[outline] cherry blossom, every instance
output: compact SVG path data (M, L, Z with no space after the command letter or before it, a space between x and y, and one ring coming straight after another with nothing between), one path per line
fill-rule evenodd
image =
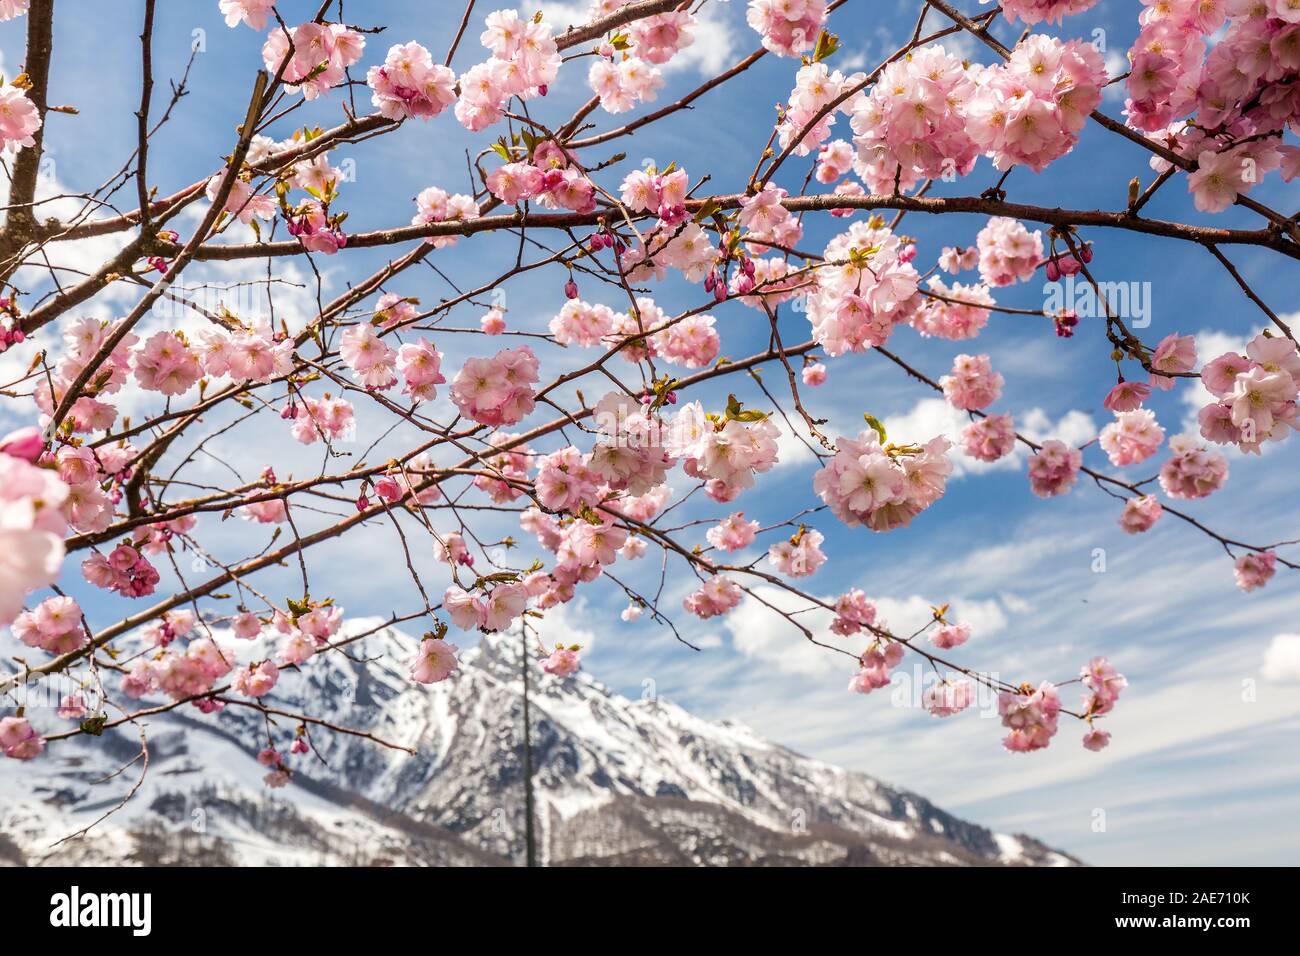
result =
M1004 217L993 217L976 237L979 254L979 272L984 282L992 287L1005 286L1032 278L1043 257L1041 232L1030 233L1020 222Z
M1103 428L1099 437L1099 444L1106 452L1112 464L1120 467L1140 463L1155 454L1164 437L1164 429L1157 423L1154 413L1147 409L1136 409L1117 413L1114 421Z
M685 609L701 619L707 619L727 613L738 605L742 596L741 588L732 580L722 575L715 575L707 580L700 588L690 594L683 602Z
M976 410L986 408L1000 397L1004 379L1002 375L993 371L988 355L973 356L962 354L955 358L951 373L940 379L940 384L949 403L956 408L966 410Z
M418 43L411 42L390 47L383 65L370 67L366 81L373 91L372 102L381 114L391 119L418 118L426 120L436 116L455 101L455 74L447 67L434 64L429 51Z
M1189 436L1181 435L1170 439L1169 447L1173 455L1161 468L1158 476L1161 487L1172 498L1193 499L1206 497L1222 486L1228 476L1228 463L1224 457L1209 450Z
M796 56L813 46L826 16L826 0L750 0L746 15L749 25L761 34L763 45L769 50L782 56Z
M34 135L42 126L41 115L23 90L12 86L0 87L0 149L6 152L15 153L25 147L29 148L35 145Z
M9 716L0 719L0 749L6 757L19 760L32 760L43 752L46 742L34 729L26 718Z
M1061 705L1056 687L1044 681L1037 689L1025 688L1018 693L1004 692L999 694L998 709L1003 725L1009 732L1003 739L1003 746L1009 751L1022 753L1046 748L1057 731Z
M1258 554L1252 553L1244 555L1235 562L1234 571L1237 584L1241 590L1248 592L1264 586L1275 574L1276 555L1272 550Z
M420 683L435 683L446 679L454 673L458 666L457 654L458 650L457 646L435 637L426 637L420 644L416 657L410 667L410 679Z
M1127 499L1118 521L1126 533L1135 534L1148 531L1161 517L1164 509L1155 495L1144 495Z
M933 717L947 717L959 713L972 705L976 697L974 685L967 679L937 683L927 688L923 694L923 706Z
M557 646L541 664L543 670L547 673L560 678L568 677L580 668L580 662L577 648Z
M269 14L274 8L276 0L219 0L218 4L220 11L225 17L226 25L234 29L241 22L255 30L260 31L266 28Z
M961 435L963 449L966 454L983 462L993 462L999 460L1012 452L1017 439L1011 414L1001 414L975 420L963 428Z
M1032 492L1039 497L1052 497L1067 493L1075 484L1082 461L1082 453L1057 439L1049 439L1043 443L1038 452L1029 458L1028 469Z

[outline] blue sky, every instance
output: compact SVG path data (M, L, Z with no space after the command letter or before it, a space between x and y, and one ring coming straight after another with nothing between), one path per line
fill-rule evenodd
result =
M1300 726L1300 665L1278 653L1300 610L1294 575L1283 569L1265 590L1243 596L1233 584L1230 562L1217 543L1167 516L1148 536L1129 538L1116 526L1117 502L1086 482L1067 497L1043 501L1029 495L1022 458L1011 467L966 472L950 482L947 495L908 528L879 536L816 516L831 560L807 585L824 596L861 586L899 629L945 600L976 628L960 659L1012 680L1072 677L1091 655L1105 652L1132 683L1108 724L1115 741L1103 754L1085 752L1072 721L1045 754L1003 754L997 719L972 713L942 723L882 691L866 699L847 693L843 657L812 653L782 619L745 606L730 618L701 623L675 612L674 621L703 651L690 651L648 620L624 625L622 592L602 583L548 618L547 628L581 633L587 669L622 693L641 694L645 685L704 716L739 720L793 748L917 791L952 810L999 829L1026 831L1095 863L1289 863L1300 852L1300 773L1291 759ZM1012 411L1023 430L1084 440L1109 419L1100 403L1114 375L1101 327L1085 319L1074 339L1058 340L1047 322L998 314L978 341L952 344L900 329L889 346L932 376L944 374L959 351L987 351L1008 382L995 411ZM49 118L50 188L91 189L115 173L134 146L138 85L138 1L114 5L115 28L62 6L58 16L51 102L76 105L81 115ZM159 5L155 50L158 103L186 64L195 30L205 31L187 95L151 149L153 181L164 195L216 170L245 109L263 37L246 28L227 30L213 1ZM772 56L661 127L589 151L589 161L627 151L627 167L674 161L721 193L742 190L798 65ZM1149 344L1172 332L1199 335L1203 357L1258 332L1265 319L1203 248L1095 229L1093 273L1102 281L1150 283L1151 326L1140 333ZM484 148L448 115L333 154L355 162L356 180L341 191L350 231L405 224L423 186L468 191L465 151ZM892 436L923 441L957 421L936 397L877 355L831 361L828 386L802 394L831 435L858 431L865 410L885 420ZM1075 151L1040 176L1017 168L1006 185L1011 200L1055 206L1121 208L1131 176L1152 179L1144 151L1092 125ZM1255 459L1229 452L1232 476L1225 491L1187 508L1197 518L1250 542L1299 537L1289 502L1299 453L1294 439ZM353 615L407 611L413 599L390 529L377 526L359 540L312 551L313 576ZM908 38L916 16L911 0L850 1L830 23L844 41L837 66L867 69ZM712 3L695 47L668 71L662 104L758 46L739 3ZM781 467L733 506L766 524L811 503L812 456L789 440ZM270 422L214 441L213 453L248 476L272 462L281 476L319 467L319 454L289 447ZM384 3L389 30L369 39L362 67L378 62L389 44L415 39L442 56L462 7ZM1136 32L1137 0L1106 3L1048 33L1104 41L1114 71ZM514 239L489 237L436 253L429 261L464 289L495 275L514 257ZM561 271L525 275L506 287L511 328L540 330L563 302ZM1279 313L1294 312L1294 282L1279 256L1227 247L1242 274ZM901 230L917 238L924 269L945 245L972 243L983 218L908 215ZM766 319L736 303L717 310L724 354L740 358L766 346ZM351 250L317 263L328 299L402 250ZM569 64L533 115L555 126L587 95L584 63ZM276 277L301 285L277 293L277 313L305 322L316 298L315 277L302 264L277 260ZM202 529L213 551L230 556L261 548L264 529L211 517ZM1190 383L1151 402L1170 436L1179 432L1196 406ZM452 291L436 271L422 266L388 288L432 303ZM1160 192L1145 210L1150 217L1200 221L1178 179ZM277 138L306 123L339 123L343 94L337 91L284 121ZM0 26L4 73L12 78L22 61L24 20ZM1251 195L1285 212L1300 206L1300 192L1273 176ZM249 263L200 267L185 277L232 283L266 274ZM74 587L98 627L136 608ZM971 175L932 194L973 195L994 184L999 174L983 159ZM996 294L1002 305L1041 308L1046 290L1035 281ZM116 286L84 311L107 317L128 309L135 293ZM480 338L443 335L449 366L488 349ZM454 64L462 71L482 56L476 37L490 4L482 4ZM699 294L671 281L654 290L666 310L696 304ZM845 222L808 219L802 248L820 249ZM654 590L659 562L614 568L627 583ZM111 239L60 252L74 267L112 250ZM585 4L547 4L558 27L582 20ZM789 311L781 319L785 342L807 338L806 318ZM664 607L677 609L693 578L669 576ZM267 593L292 593L297 569L264 576ZM808 168L806 160L786 164L780 183L795 192ZM1216 225L1256 226L1255 217L1236 208L1212 218ZM287 0L279 7L290 24L309 16L316 4ZM225 465L201 459L190 474L224 481ZM398 430L374 457L411 446L416 439ZM476 325L482 308L453 311L449 326ZM619 307L618 299L588 281L583 297ZM691 502L681 520L727 513ZM971 42L948 43L964 55L987 59ZM596 112L597 130L627 120ZM550 370L566 360L554 348L542 355ZM1087 463L1109 471L1104 455L1092 447ZM1123 101L1109 95L1101 108L1116 117ZM122 209L134 207L133 185L119 193ZM736 381L700 394L716 402ZM1147 479L1163 454L1130 475ZM742 397L762 408L762 396L748 385ZM364 430L381 417L359 406ZM357 88L357 106L369 110L369 94ZM370 15L356 3L348 19Z

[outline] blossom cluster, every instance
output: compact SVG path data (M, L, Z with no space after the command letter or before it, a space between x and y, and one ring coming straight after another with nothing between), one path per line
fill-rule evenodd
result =
M288 33L281 29L271 29L261 52L267 72L274 76L278 74L281 64L285 63L282 79L287 88L302 93L307 100L318 98L345 80L347 69L361 58L365 45L364 35L342 24L310 22L301 24Z
M505 103L511 96L526 99L545 94L547 86L555 79L561 60L550 25L539 18L524 20L513 9L489 13L480 38L482 45L492 53L489 59L473 66L459 77L460 97L455 106L455 117L470 131L480 131L503 118Z
M1281 441L1300 425L1297 419L1297 399L1300 395L1300 354L1291 339L1261 333L1248 343L1244 354L1228 351L1205 363L1201 373L1201 383L1217 400L1201 408L1198 414L1200 433L1206 440L1219 444L1235 444L1241 451L1259 454L1263 441Z
M1188 188L1198 209L1217 213L1262 181L1267 173L1279 169L1287 182L1300 173L1300 147L1282 144L1282 132L1300 122L1300 101L1294 93L1300 74L1300 19L1291 0L1205 4L1196 0L1171 0L1159 3L1145 0L1138 36L1128 55L1132 63L1127 82L1129 95L1125 111L1129 124L1148 133L1151 138L1195 166L1188 178ZM1171 165L1166 157L1154 157L1151 164L1162 172Z
M952 464L946 455L952 444L942 437L935 438L922 447L897 448L892 445L881 446L877 431L863 431L855 438L841 437L836 440L838 451L832 460L814 476L813 488L841 521L852 527L863 525L874 531L885 531L906 525L943 495Z
M451 384L451 398L461 413L481 423L491 425L514 424L532 412L534 405L534 386L539 379L539 362L528 345L517 348L504 349L490 358L472 358L466 360Z
M1098 105L1107 76L1102 57L1091 44L1033 34L1016 46L1005 63L986 66L968 64L939 45L926 46L887 66L871 90L854 102L852 122L858 154L857 171L874 193L886 194L898 189L910 189L923 179L951 180L969 173L980 155L988 155L999 170L1018 164L1039 171L1072 149L1089 114Z
M826 17L826 0L750 0L746 14L748 24L761 35L763 46L772 52L785 56L796 56L813 47Z
M454 73L446 66L434 63L428 50L418 43L410 42L391 46L382 66L371 66L367 73L367 83L372 90L372 103L384 117L395 120L410 118L429 119L439 114L456 100Z
M907 322L918 302L919 275L911 263L915 251L880 221L874 219L867 222L856 222L829 242L824 253L827 266L818 270L816 291L808 295L807 312L815 341L832 357L884 345L897 325Z

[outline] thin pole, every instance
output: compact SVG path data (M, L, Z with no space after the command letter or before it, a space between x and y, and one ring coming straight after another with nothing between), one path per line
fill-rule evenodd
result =
M528 653L526 628L521 627L521 653L523 688L523 763L525 794L525 820L526 864L529 868L537 866L534 824L534 807L533 774L531 744Z

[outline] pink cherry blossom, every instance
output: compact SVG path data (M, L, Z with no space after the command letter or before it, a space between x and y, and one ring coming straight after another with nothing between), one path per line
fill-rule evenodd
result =
M955 681L945 681L931 685L923 692L922 703L926 710L933 716L942 718L957 714L971 706L976 700L974 685L968 680L960 679Z
M1099 444L1106 452L1112 464L1120 467L1140 463L1155 454L1164 438L1164 429L1157 423L1154 413L1147 409L1140 409L1116 413L1115 421L1102 428L1099 438Z
M1234 568L1237 585L1242 591L1249 592L1263 586L1274 576L1277 557L1273 550L1260 553L1248 553L1237 559Z
M0 21L6 21L22 15L26 13L30 4L30 0L0 0Z
M1010 752L1029 752L1047 747L1057 731L1061 704L1057 690L1051 683L1044 682L1034 691L1027 687L1018 693L1004 692L999 693L998 707L1003 726L1010 730L1003 740L1004 747Z
M35 146L34 134L42 127L42 119L36 107L22 89L8 85L0 88L0 148L7 152L16 153L22 148Z
M373 91L372 102L382 115L395 120L414 117L426 120L436 116L455 101L455 75L448 67L434 63L428 50L418 43L410 42L389 47L383 66L372 66L367 73L367 83Z
M6 757L19 760L30 760L40 755L45 747L45 740L31 726L27 718L11 716L0 718L0 748Z
M682 603L686 610L702 619L708 619L728 612L738 605L742 596L741 588L730 579L721 575L712 576L698 589L690 594Z
M875 604L867 598L862 590L853 588L843 594L836 600L834 608L836 615L831 625L832 632L842 636L848 636L875 625L878 617L878 610Z
M452 400L464 415L482 423L491 425L514 424L533 411L533 386L539 379L539 361L527 345L503 350L491 358L472 358L466 361L451 384Z
M881 447L877 432L866 430L853 439L842 436L835 441L839 450L830 463L814 476L814 489L835 515L851 527L864 524L873 531L885 531L910 524L913 518L934 503L944 493L952 465L946 456L951 444L941 436L913 452L890 455Z
M1104 407L1116 413L1130 412L1140 407L1149 396L1151 392L1151 386L1145 383L1133 381L1121 381L1107 395L1103 402Z
M1106 657L1098 656L1089 661L1079 672L1083 683L1090 693L1084 700L1084 710L1089 715L1099 715L1109 713L1113 708L1120 694L1128 685L1127 679L1117 672Z
M1018 221L1003 217L995 217L990 220L977 236L977 246L979 250L979 271L984 282L992 287L1005 286L1032 278L1043 258L1043 245L1040 231L1031 233Z
M940 384L948 401L953 407L964 410L979 410L987 407L1000 397L1004 379L1001 374L993 371L988 355L984 354L974 356L962 354L955 357L951 373L940 378Z
M1132 534L1141 533L1149 530L1159 520L1163 513L1163 508L1154 495L1144 495L1127 499L1118 522L1125 532Z
M411 680L421 683L435 683L447 679L458 667L457 653L458 647L438 638L426 637L420 644L416 656L411 665L409 675Z
M1177 436L1168 443L1173 456L1162 466L1158 476L1161 487L1171 497L1183 499L1194 499L1206 497L1222 486L1228 476L1228 462L1223 456L1210 451L1187 436Z
M791 577L805 577L814 573L826 562L826 556L819 547L825 541L823 533L801 526L798 532L787 540L778 541L771 545L768 552L768 560L777 571Z
M272 662L268 660L255 665L250 665L237 670L232 681L232 687L238 693L255 698L262 697L273 689L279 678L279 668Z
M1039 451L1029 459L1028 468L1032 492L1042 498L1057 496L1068 492L1075 484L1082 461L1081 453L1055 438L1043 442Z
M1090 729L1084 736L1082 741L1085 748L1091 751L1099 751L1108 746L1112 735L1109 732L1097 729Z
M955 624L943 623L929 634L929 640L935 647L947 650L964 644L971 637L971 627L968 623L960 622Z
M266 28L269 14L273 10L276 0L219 0L218 5L228 27L234 28L241 22L255 30L260 31Z
M576 649L557 646L541 663L542 669L547 673L560 678L568 677L579 670L580 666L579 654Z
M724 551L731 552L739 551L753 543L759 527L758 522L745 520L743 512L734 512L725 520L709 530L705 535L711 545Z
M748 24L762 36L763 47L782 56L796 56L812 47L826 18L826 0L750 0L746 14Z
M991 463L1000 460L1014 450L1017 439L1012 418L1008 413L975 420L963 428L961 435L963 449L966 454L980 461Z

